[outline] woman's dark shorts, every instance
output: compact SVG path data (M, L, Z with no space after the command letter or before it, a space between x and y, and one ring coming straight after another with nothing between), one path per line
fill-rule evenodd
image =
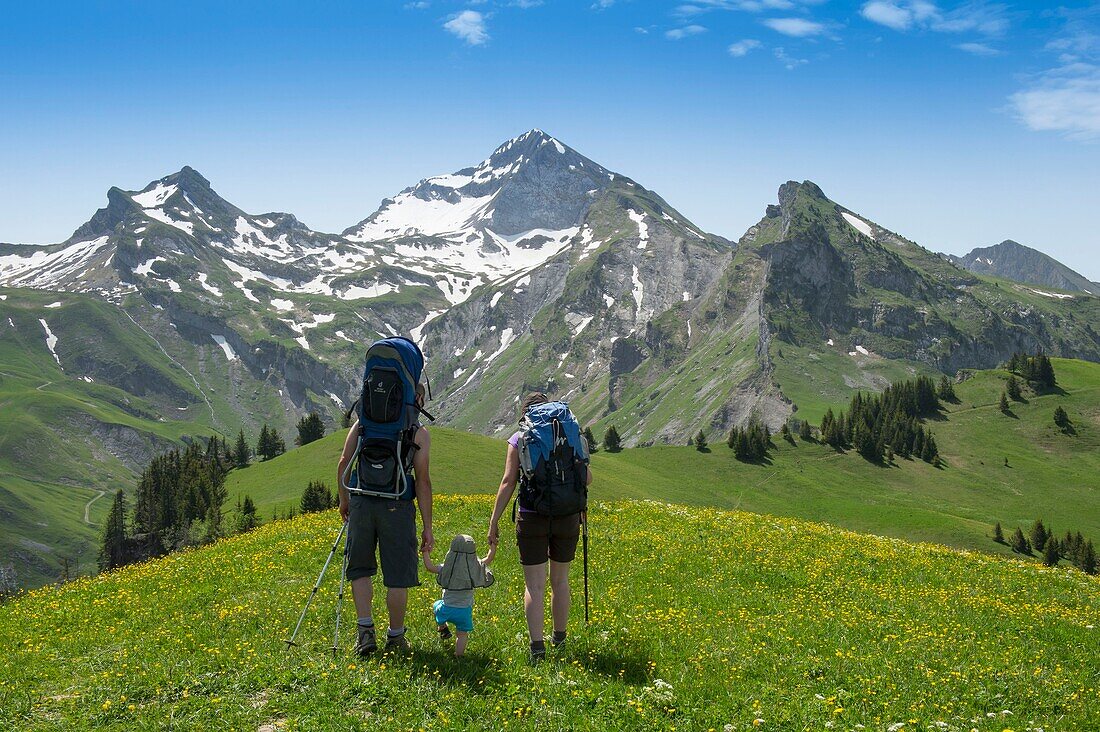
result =
M552 518L534 513L520 511L517 518L516 531L521 565L536 565L545 563L549 559L560 563L571 562L575 557L580 531L580 513Z
M375 556L376 548L380 557L384 586L391 588L404 588L418 586L419 560L414 500L399 500L351 494L347 538L348 564L346 574L348 580L374 576L378 569Z

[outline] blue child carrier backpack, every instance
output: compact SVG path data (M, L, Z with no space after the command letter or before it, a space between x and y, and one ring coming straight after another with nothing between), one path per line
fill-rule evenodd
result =
M377 340L366 352L362 392L353 409L358 417L358 444L355 456L342 476L345 486L352 493L397 499L405 496L416 448L415 435L419 427L418 415L423 412L430 420L435 418L416 405L416 388L424 369L424 356L416 344L403 336Z
M587 480L589 457L587 442L583 437L576 419L565 402L551 402L534 405L528 409L521 424L523 433L519 441L520 473L520 489L518 499L521 508L554 518L571 515L587 509Z

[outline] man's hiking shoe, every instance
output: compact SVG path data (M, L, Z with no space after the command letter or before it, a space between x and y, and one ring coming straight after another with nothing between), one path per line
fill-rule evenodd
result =
M566 631L554 631L551 641L552 648L557 649L561 649L565 647L566 641Z
M535 641L530 643L530 659L532 663L537 663L546 659L546 647L544 641Z
M375 626L368 626L358 625L358 639L355 648L355 652L361 656L366 656L378 651Z
M384 649L385 653L395 653L406 654L412 652L412 647L406 636L406 632L402 632L399 636L387 636L387 640Z
M439 626L438 625L438 630L441 641L447 641L452 637L452 633L448 625L444 624Z

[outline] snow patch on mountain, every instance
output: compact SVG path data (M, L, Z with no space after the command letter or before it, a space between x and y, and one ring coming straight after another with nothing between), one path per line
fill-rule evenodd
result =
M61 364L55 348L58 342L58 339L52 331L47 323L44 319L38 319L46 334L45 340L47 346L60 368Z
M506 350L513 340L513 329L509 327L502 330L501 335L500 347L493 353L488 356L481 368L487 367L494 360Z
M156 208L161 206L173 195L177 192L178 188L175 184L167 185L158 181L153 188L145 192L131 195L131 199L144 209Z
M166 261L166 258L162 256L155 256L134 268L133 273L137 275L146 276L150 276L152 272L152 268L155 263L159 261Z
M211 334L211 336L214 341L223 351L228 361L239 360L238 356L232 347L227 341L224 336Z
M841 212L844 219L854 228L862 234L872 239L875 238L870 225L861 219L847 212Z
M107 235L92 240L77 242L52 253L40 250L27 255L12 254L0 256L0 283L15 286L22 286L38 288L53 288L59 285L63 280L88 268L91 260L108 242Z
M649 235L648 230L648 226L645 221L645 212L637 212L633 209L628 209L627 212L630 219L635 222L638 227L639 233L639 243L636 248L643 250L647 248Z
M1073 295L1062 293L1057 293L1031 289L1029 288L1031 292L1046 297L1058 299L1074 299Z
M222 292L220 288L212 284L208 283L208 277L206 273L198 273L197 278L201 287L217 297L222 297Z
M593 319L594 316L585 316L575 313L570 312L565 315L565 320L571 327L574 337L580 334Z
M194 226L191 222L181 221L174 219L161 210L154 208L147 208L142 211L148 217L182 231L190 236L194 236Z

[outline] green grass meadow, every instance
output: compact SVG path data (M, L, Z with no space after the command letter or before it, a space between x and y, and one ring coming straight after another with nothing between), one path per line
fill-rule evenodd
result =
M994 522L1001 522L1008 533L1017 525L1025 530L1039 517L1060 535L1069 529L1100 540L1100 364L1055 359L1061 391L1046 395L1025 394L1026 402L1014 403L1011 416L1002 415L996 406L1008 373L997 371L978 372L957 387L959 401L930 423L946 465L940 470L918 460L901 460L890 466L871 465L853 452L839 453L826 446L796 439L793 445L774 436L776 448L764 464L738 463L720 435L708 435L712 443L706 453L687 447L652 447L594 454L592 495L598 499L654 499L690 505L726 508L828 522L851 530L993 552L1009 552L990 540ZM229 473L230 506L238 496L251 495L264 518L295 508L308 481L321 480L334 489L336 466L344 431L271 460ZM432 473L436 492L444 494L493 493L499 483L505 449L503 441L433 426ZM1052 422L1055 407L1064 406L1073 421L1073 433L1062 433Z
M337 572L329 574L300 634L301 646L288 652L284 645L340 525L335 510L277 522L209 547L27 594L0 608L0 728L25 730L96 729L371 730L467 729L890 730L1094 730L1100 725L1097 671L1100 582L1080 572L852 533L797 520L652 502L618 501L593 504L591 551L592 622L584 626L579 566L575 567L569 644L535 667L527 662L522 607L522 576L513 544L505 540L494 568L498 582L478 595L468 656L457 660L436 636L428 608L439 592L429 581L410 592L411 657L352 655L354 613L346 600L338 652L332 653ZM436 536L469 531L482 543L492 502L485 496L443 497L437 502ZM385 618L381 598L376 596L375 618Z

